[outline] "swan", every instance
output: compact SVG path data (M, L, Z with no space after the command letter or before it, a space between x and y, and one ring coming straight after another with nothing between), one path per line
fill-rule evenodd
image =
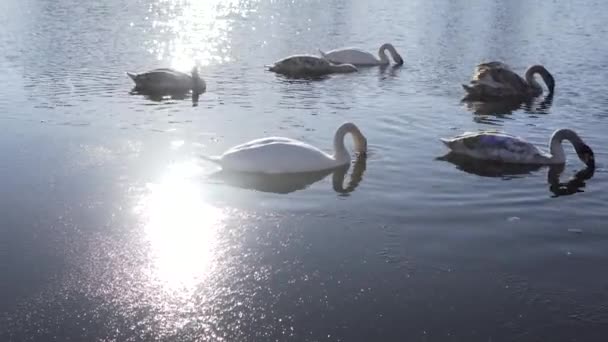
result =
M366 66L387 65L389 64L389 60L386 54L387 49L390 53L396 65L401 65L404 63L402 58L396 50L393 45L389 43L384 43L378 50L379 59L371 53L355 48L347 48L337 49L326 52L319 49L321 56L333 63L348 63L357 66Z
M344 123L337 130L334 136L334 154L331 155L319 149L304 142L292 139L280 137L269 137L254 140L231 148L220 156L202 158L213 162L221 166L223 170L272 174L297 173L319 171L333 169L350 163L351 157L344 144L344 138L347 133L352 134L355 151L364 155L367 149L367 140L355 124L351 123Z
M541 86L534 78L536 74L540 75L548 88L550 96L554 93L555 83L554 77L547 70L543 65L534 65L528 68L523 78L513 72L509 66L501 62L494 61L477 65L469 85L462 85L467 94L464 100L492 100L510 98L529 98L536 97L542 94L543 90Z
M501 132L494 131L468 132L450 139L441 139L442 142L455 153L469 156L476 159L496 161L505 163L522 164L538 164L545 165L564 164L566 160L562 142L564 139L570 141L574 147L579 158L582 161L589 167L595 167L594 153L588 145L573 131L569 129L560 129L555 131L552 135L549 143L550 149L549 153L542 151L532 144L521 138Z
M309 77L322 76L334 73L346 73L355 72L358 70L354 65L348 64L334 64L323 58L311 55L294 55L282 59L269 66L268 67L270 71L290 76L299 77Z
M199 75L198 70L195 66L191 71L191 75L168 68L161 68L138 74L129 72L126 73L135 83L135 90L153 93L188 93L191 89L194 94L202 94L206 89L206 85L204 80Z

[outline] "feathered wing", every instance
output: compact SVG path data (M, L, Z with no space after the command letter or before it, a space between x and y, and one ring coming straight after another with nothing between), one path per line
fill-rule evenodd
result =
M468 132L450 139L441 139L453 152L467 155L474 158L511 163L533 163L541 161L545 158L545 154L533 145L518 137L500 132L490 131L484 132Z
M141 74L127 73L127 74L135 83L137 88L140 88L140 90L164 92L165 91L187 91L193 87L193 80L190 75L168 68L159 68Z
M313 171L332 168L336 166L336 161L328 154L312 146L302 142L284 138L278 138L274 137L255 140L232 148L222 155L220 164L224 168L238 171L249 172L280 173L302 172Z
M324 58L310 55L296 55L287 57L276 62L268 69L271 71L280 73L300 75L301 74L308 75L325 74L329 72L330 62Z
M335 64L350 64L362 66L369 65L376 65L380 63L377 57L370 53L357 48L343 48L324 52L320 50L319 51L322 57L328 61Z
M471 98L486 98L491 97L499 98L520 96L526 93L528 87L526 83L521 77L511 70L509 66L501 62L490 62L477 65L474 71L472 79L469 85L462 85Z

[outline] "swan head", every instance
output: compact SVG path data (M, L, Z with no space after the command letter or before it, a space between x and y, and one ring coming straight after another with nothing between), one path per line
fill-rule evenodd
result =
M583 144L579 144L575 145L575 149L578 156L580 160L586 164L589 168L594 168L595 166L595 162L594 153L590 147L586 144L582 143Z
M331 67L334 72L341 73L347 73L356 72L359 70L354 65L350 64L339 64L337 65L332 65L332 67Z

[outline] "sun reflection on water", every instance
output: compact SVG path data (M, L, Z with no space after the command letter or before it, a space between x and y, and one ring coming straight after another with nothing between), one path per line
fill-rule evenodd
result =
M214 269L214 252L217 239L218 228L222 223L225 216L223 211L204 202L202 196L202 187L196 181L196 177L201 171L196 162L192 161L172 165L158 183L147 184L147 192L136 208L136 212L144 222L145 237L151 248L152 268L148 271L151 278L171 290L192 290Z
M231 61L230 53L232 48L229 34L233 28L234 16L246 16L245 7L241 1L207 0L203 1L191 0L161 0L151 4L148 11L151 15L147 18L151 23L152 38L149 44L149 52L155 55L158 60L168 60L171 67L181 70L189 70L196 63L200 66L225 63Z

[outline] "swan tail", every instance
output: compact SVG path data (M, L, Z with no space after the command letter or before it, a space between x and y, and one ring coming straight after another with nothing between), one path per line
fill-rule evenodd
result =
M448 148L453 149L455 144L455 141L453 139L441 138L440 137L440 141L445 144Z
M137 74L129 72L126 72L127 75L135 82L136 82Z
M322 57L322 58L327 59L327 56L325 52L320 49L318 49L319 52Z
M221 162L220 157L214 156L209 156L201 155L200 158L204 160L209 161L216 164L221 166Z

